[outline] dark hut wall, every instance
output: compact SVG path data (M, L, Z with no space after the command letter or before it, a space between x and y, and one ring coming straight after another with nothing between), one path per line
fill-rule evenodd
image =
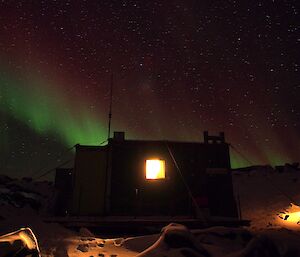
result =
M123 141L112 141L112 153L110 210L112 214L117 215L193 215L192 204L185 181L193 195L199 201L200 207L208 208L208 185L206 175L206 169L210 167L215 168L230 168L229 152L227 144L211 144L172 142L155 141ZM166 178L158 180L147 180L145 177L145 161L152 158L163 159L166 163ZM169 149L175 158L182 174L179 173L170 154Z
M71 213L74 215L105 215L105 188L107 152L106 147L80 146L79 144L76 148L76 153L74 170L73 179L73 191L72 208Z

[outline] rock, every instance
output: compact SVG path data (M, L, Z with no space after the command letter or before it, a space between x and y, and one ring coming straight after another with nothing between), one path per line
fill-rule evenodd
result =
M91 231L84 227L82 227L81 229L80 227L79 233L81 237L84 237L95 238L95 236Z
M79 246L78 244L77 250L81 251L82 252L88 252L89 250L89 245L87 244L80 244Z
M104 247L105 243L103 242L101 242L97 244L99 248L100 247Z

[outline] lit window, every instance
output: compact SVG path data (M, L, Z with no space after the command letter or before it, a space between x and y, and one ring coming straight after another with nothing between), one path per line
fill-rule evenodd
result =
M150 160L146 160L146 179L164 179L165 177L165 162L164 160L152 159Z

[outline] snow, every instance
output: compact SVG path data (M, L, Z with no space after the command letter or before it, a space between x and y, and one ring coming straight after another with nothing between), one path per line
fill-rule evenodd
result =
M27 227L31 228L36 235L43 257L89 257L94 256L117 257L170 257L204 256L219 257L223 256L232 257L267 256L277 257L282 256L300 256L300 226L297 219L284 220L286 214L300 211L299 207L289 205L300 203L300 170L288 168L282 172L278 172L266 166L245 170L233 171L233 181L235 196L239 199L242 218L251 220L251 227L245 228L212 227L207 229L189 230L181 224L171 224L161 230L160 234L133 237L109 239L105 238L99 238L86 228L81 228L78 232L69 230L58 224L43 222L43 216L47 211L54 194L52 186L47 182L36 182L29 180L13 180L0 175L0 235Z
M286 167L283 172L278 172L274 170L269 166L261 166L254 169L250 169L247 171L233 171L233 179L234 191L237 198L239 197L241 205L241 215L243 219L251 220L251 230L258 230L275 227L277 228L284 227L289 227L288 222L282 222L278 215L288 209L291 203L296 204L300 204L300 170ZM294 226L294 229L300 228L300 224L299 226Z
M21 229L13 232L2 236L0 236L0 250L1 248L0 254L1 254L5 256L15 256L14 254L17 252L21 252L23 253L19 255L28 256L26 255L31 255L35 257L41 257L39 248L36 237L30 228L23 228Z

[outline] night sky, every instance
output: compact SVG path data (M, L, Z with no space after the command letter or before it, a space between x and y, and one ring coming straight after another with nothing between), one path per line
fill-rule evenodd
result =
M73 154L65 151L76 143L98 145L107 138L110 75L114 74L114 89L112 131L126 131L126 137L134 139L163 139L183 141L202 141L203 130L208 130L213 134L224 130L226 139L248 158L252 164L277 164L300 161L300 75L299 71L300 49L300 16L296 0L252 1L204 1L200 0L172 1L137 1L105 0L101 1L1 1L0 9L0 172L13 176L23 176L36 175L67 160ZM232 167L239 167L251 164L232 151Z

